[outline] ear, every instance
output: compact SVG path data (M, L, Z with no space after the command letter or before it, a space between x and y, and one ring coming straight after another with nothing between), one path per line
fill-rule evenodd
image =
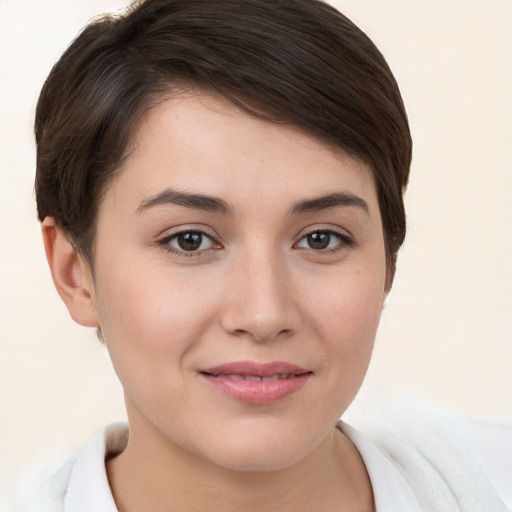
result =
M88 264L85 260L72 245L65 234L58 226L53 218L47 216L41 224L45 250L54 284L60 296L66 305L73 320L82 325L90 327L99 327L99 323L95 308L93 294L94 289L91 270Z

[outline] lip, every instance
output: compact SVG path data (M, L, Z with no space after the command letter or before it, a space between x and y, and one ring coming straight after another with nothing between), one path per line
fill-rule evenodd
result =
M249 361L237 361L201 370L200 375L216 389L237 400L245 403L259 405L275 403L298 391L307 381L312 372L302 367L286 362L276 361L268 363L260 363Z

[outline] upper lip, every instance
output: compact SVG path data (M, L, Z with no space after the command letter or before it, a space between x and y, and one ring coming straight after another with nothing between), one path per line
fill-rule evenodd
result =
M242 375L264 377L268 377L280 374L299 374L310 373L310 371L297 365L291 363L279 361L275 361L267 363L261 363L250 361L236 361L209 368L203 369L200 372L213 375Z

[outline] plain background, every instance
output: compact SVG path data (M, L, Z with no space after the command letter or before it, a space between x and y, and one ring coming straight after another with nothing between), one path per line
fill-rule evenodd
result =
M427 402L464 414L512 423L512 30L512 0L339 0L332 2L366 31L386 56L400 84L410 118L415 144L412 178L407 196L409 230L394 287L387 302L370 371L362 390L349 411L381 406L404 398ZM46 74L76 33L93 15L127 5L121 0L0 0L0 463L1 475L8 484L38 460L52 458L71 447L82 446L102 424L124 417L122 390L110 366L106 350L96 339L94 332L73 324L52 285L46 264L33 200L34 156L32 126L35 103Z

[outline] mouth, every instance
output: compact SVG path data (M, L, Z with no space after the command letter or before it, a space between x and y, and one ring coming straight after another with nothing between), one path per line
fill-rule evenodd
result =
M207 375L213 377L222 379L241 380L249 381L254 382L269 382L294 378L309 372L299 373L292 373L276 374L269 376L248 375L242 374L212 374L205 372L201 372Z
M240 361L206 369L199 372L202 377L206 380L216 389L229 397L241 402L256 405L270 404L280 401L301 389L314 372L293 364L282 362L275 362L262 364L248 361Z

